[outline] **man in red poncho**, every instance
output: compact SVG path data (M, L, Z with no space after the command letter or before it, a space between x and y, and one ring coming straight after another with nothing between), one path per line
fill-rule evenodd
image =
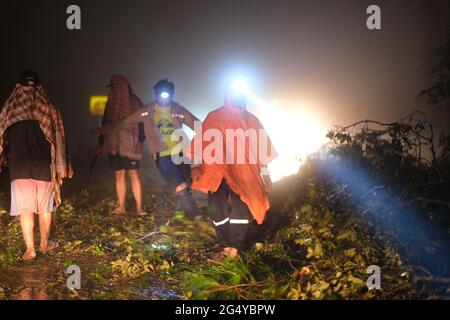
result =
M270 189L271 182L266 165L276 157L276 152L260 121L251 113L246 110L246 99L245 92L234 90L232 86L227 87L224 106L208 114L201 127L196 130L197 134L193 140L187 153L194 165L199 164L193 177L192 189L209 194L209 200L213 210L211 215L217 235L218 240L222 247L221 257L236 258L244 243L251 217L255 219L258 224L262 224L270 205L267 193Z

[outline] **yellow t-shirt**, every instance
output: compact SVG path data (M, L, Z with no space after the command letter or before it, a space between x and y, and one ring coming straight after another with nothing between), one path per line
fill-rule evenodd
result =
M156 104L155 108L154 119L155 123L159 129L161 134L164 141L167 145L168 149L160 153L161 157L167 156L171 156L173 151L175 153L179 153L182 151L181 147L174 148L180 144L179 139L172 141L172 135L175 129L172 119L172 107L162 107Z

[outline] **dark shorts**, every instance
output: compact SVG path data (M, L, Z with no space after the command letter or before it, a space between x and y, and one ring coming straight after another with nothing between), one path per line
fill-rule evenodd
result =
M134 170L139 169L140 165L140 161L138 160L131 160L127 158L116 155L114 156L110 155L109 158L109 166L113 171L128 170Z
M171 186L176 187L182 183L186 183L190 185L191 184L190 177L190 165L186 164L180 164L178 165L172 162L171 156L166 156L162 157L157 157L156 164L160 172L163 177Z

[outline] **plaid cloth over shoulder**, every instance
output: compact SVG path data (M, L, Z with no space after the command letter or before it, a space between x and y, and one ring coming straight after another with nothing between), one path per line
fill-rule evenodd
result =
M142 101L132 92L131 87L128 81L125 77L118 75L114 75L111 79L111 90L109 94L102 125L107 125L114 124L124 119L143 107ZM100 138L99 143L103 145L105 152L112 155L117 155L133 160L140 160L142 157L142 152L140 147L138 123L117 131L109 133Z
M71 178L73 174L71 161L68 154L62 117L59 109L50 100L40 85L34 87L17 84L12 93L3 106L0 115L0 159L5 158L5 135L8 128L16 122L27 120L38 120L41 130L51 145L51 177L53 188L55 202L54 204L55 208L61 203L60 188L64 178Z

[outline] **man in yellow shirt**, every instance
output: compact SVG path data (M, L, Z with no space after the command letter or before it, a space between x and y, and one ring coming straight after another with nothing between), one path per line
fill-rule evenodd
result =
M175 193L177 197L177 210L185 211L189 217L193 218L198 215L198 209L192 197L189 189L191 182L191 178L190 165L185 163L175 164L172 159L172 155L182 155L183 151L180 142L172 137L175 130L181 128L183 123L194 130L194 122L200 120L185 108L173 101L173 97L175 88L174 84L165 78L154 85L155 100L150 104L153 108L155 125L159 128L161 136L168 148L161 152L155 154L155 158L157 166L161 174L170 185L175 188Z
M163 177L174 190L177 198L177 206L176 210L183 211L191 218L195 218L198 214L198 209L196 204L192 197L190 190L191 179L190 164L183 162L179 164L174 163L172 156L178 158L183 156L182 145L178 139L173 139L174 131L182 128L183 123L194 130L195 121L200 121L190 112L172 99L174 94L175 88L174 84L165 78L154 85L155 100L154 101L122 120L109 125L96 128L92 133L104 134L121 130L121 129L130 127L142 122L144 126L145 135L147 139L148 148L155 160L158 168Z

